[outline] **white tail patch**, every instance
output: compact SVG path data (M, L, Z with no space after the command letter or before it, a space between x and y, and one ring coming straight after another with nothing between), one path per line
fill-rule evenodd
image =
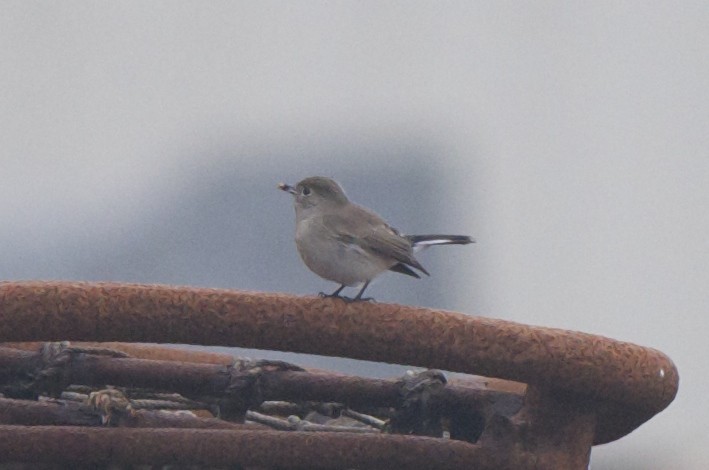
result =
M418 247L429 246L443 244L450 244L452 240L444 238L439 238L441 239L434 239L419 241L415 242L414 246Z
M420 252L431 246L437 245L446 244L450 243L450 240L442 238L443 239L434 239L428 240L418 241L413 244L413 249L414 253Z
M414 252L418 252L430 246L438 245L461 244L473 243L474 240L466 236L448 236L444 235L438 236L433 235L431 236L410 236L408 237L412 242Z

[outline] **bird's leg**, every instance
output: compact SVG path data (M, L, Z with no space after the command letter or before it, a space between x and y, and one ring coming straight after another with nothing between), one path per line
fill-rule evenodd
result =
M331 294L325 294L324 292L320 292L319 295L322 298L334 297L339 298L344 298L339 295L342 290L346 287L343 283L342 285Z
M365 290L368 286L370 282L369 280L364 283L364 285L356 296L351 300L354 301L372 301L375 300L371 297L363 298L362 295Z
M338 295L346 286L343 284L331 294L325 294L324 292L320 292L319 295L322 298L337 298L341 299L347 303L355 302L360 301L373 301L374 299L370 297L364 298L362 296L363 293L368 286L370 281L366 281L364 285L360 290L358 294L353 298Z

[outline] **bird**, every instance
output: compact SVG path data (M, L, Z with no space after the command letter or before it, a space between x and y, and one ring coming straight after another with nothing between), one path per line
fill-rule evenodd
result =
M296 217L295 240L297 249L303 262L313 272L324 279L341 284L332 294L319 293L321 297L340 298L347 302L374 300L370 298L363 298L363 294L372 280L383 272L392 271L418 278L422 277L417 273L430 274L414 256L414 252L432 245L463 245L476 242L468 235L404 235L390 225L381 217L371 210L350 201L339 183L332 178L321 176L311 176L300 181L294 186L280 182L277 187L293 196ZM354 298L339 295L346 286L352 287L364 284Z

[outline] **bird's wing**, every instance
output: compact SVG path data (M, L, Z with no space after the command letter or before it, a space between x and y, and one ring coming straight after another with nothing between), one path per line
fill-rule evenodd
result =
M400 263L413 267L427 274L428 274L424 267L414 258L411 243L388 226L384 226L376 229L361 237L359 242L363 249L368 250L386 257L392 258Z
M378 215L364 208L353 204L342 212L325 215L324 225L334 231L333 235L343 242L357 245L366 251L398 262L415 268L427 274L426 270L413 256L412 243L390 226ZM352 220L357 220L356 224Z

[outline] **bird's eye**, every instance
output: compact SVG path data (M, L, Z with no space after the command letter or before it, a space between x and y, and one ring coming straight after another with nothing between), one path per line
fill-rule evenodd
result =
M311 191L308 187L303 187L302 192L303 195L306 196L310 195Z

